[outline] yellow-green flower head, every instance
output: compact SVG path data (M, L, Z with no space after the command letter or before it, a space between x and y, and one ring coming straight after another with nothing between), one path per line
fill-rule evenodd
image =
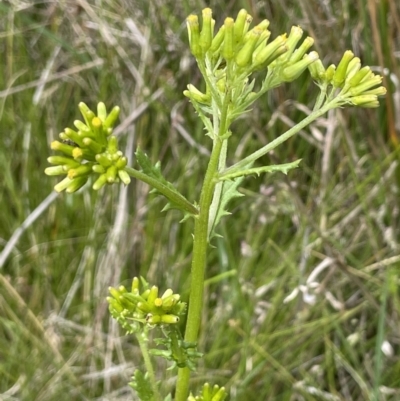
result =
M53 188L58 192L65 190L70 193L76 191L83 186L94 173L101 174L93 185L93 189L99 189L106 183L110 184L121 181L127 185L131 179L124 169L127 164L127 159L118 149L117 138L111 134L119 115L120 109L117 105L108 114L104 103L99 103L97 109L97 115L84 104L80 102L79 107L85 122L77 120L74 123L76 130L67 128L59 135L60 141L52 141L51 148L63 154L63 156L52 156L48 158L49 163L55 165L44 170L47 175L66 175L64 179Z
M168 288L160 297L158 287L154 286L150 287L142 278L142 285L140 285L140 281L136 276L132 282L131 291L129 291L123 286L116 288L110 287L109 292L111 296L107 298L111 314L128 332L132 332L137 329L142 325L175 324L179 322L179 316L185 312L186 308L186 304L180 301L180 294L174 294L172 290ZM132 322L135 323L132 328Z

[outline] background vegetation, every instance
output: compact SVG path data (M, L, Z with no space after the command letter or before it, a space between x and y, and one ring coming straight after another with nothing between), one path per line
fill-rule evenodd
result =
M101 99L110 107L118 103L123 111L117 131L133 164L133 150L140 145L154 161L161 160L163 172L192 200L197 199L210 143L183 92L188 83L198 83L200 76L189 52L184 21L187 15L211 5L218 24L244 7L254 16L254 22L269 18L273 37L289 30L291 25L299 25L316 40L315 47L326 64L338 62L345 49L351 49L369 66L386 66L388 95L378 110L358 109L335 110L264 159L264 163L292 161L302 157L301 167L287 176L275 175L247 179L241 189L246 196L230 206L233 214L220 225L221 235L209 256L207 296L201 345L208 353L193 380L193 387L206 381L228 386L232 400L400 400L400 246L398 137L400 130L399 111L400 3L393 0L326 1L314 0L227 1L173 0L144 1L114 0L28 1L12 0L0 2L0 245L3 252L0 258L0 400L135 400L127 384L135 366L141 363L136 343L122 335L109 316L105 300L107 288L141 274L164 289L170 287L186 296L191 248L191 223L181 225L178 212L161 213L165 200L149 193L149 187L136 181L127 188L108 188L97 193L86 189L75 195L49 196L56 181L44 175L50 142L78 116L77 103L83 101L93 108ZM236 142L229 155L230 163L270 140L307 115L318 90L305 74L296 82L273 91L233 127ZM176 373L171 371L169 378L172 387ZM42 214L34 210L42 204Z

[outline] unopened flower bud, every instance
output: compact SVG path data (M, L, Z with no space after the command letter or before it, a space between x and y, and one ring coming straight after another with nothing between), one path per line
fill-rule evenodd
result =
M73 179L66 189L66 192L69 193L73 193L77 191L86 184L87 180L88 180L88 176L81 176L83 177L78 177Z
M299 61L294 64L287 67L282 71L282 76L285 81L288 82L292 81L297 78L306 70L308 66L319 58L319 56L317 52L312 52L310 53L305 55L302 60Z
M64 129L64 133L62 133L59 135L61 139L65 140L66 139L70 140L77 144L79 146L83 146L82 139L82 137L75 131L69 128Z
M135 277L132 279L131 292L135 292L139 290L140 282L138 277Z
M70 184L71 184L72 180L71 178L65 177L64 179L57 184L55 185L54 190L57 192L61 192L67 189Z
M128 173L124 170L118 170L118 175L120 179L125 185L129 185L131 181L131 179Z
M108 150L110 154L113 154L117 152L118 150L118 145L116 136L111 136L109 139L108 146Z
M104 167L106 168L112 165L112 161L110 159L106 154L102 153L96 155L96 161Z
M352 77L350 79L348 82L351 87L357 86L367 75L371 73L371 71L370 67L366 66L362 68Z
M235 44L239 43L244 35L244 28L245 26L248 13L245 9L241 9L238 14L236 19L234 23L234 40Z
M108 135L110 135L112 131L111 129L113 128L119 116L120 112L120 108L119 106L115 106L108 115L104 122L103 121L103 126L107 131Z
M109 183L113 183L116 181L117 175L117 171L118 171L115 165L113 165L109 167L106 172L107 182Z
M311 76L315 81L320 82L324 80L326 73L325 69L321 60L319 59L312 63L308 66L308 68L311 75Z
M145 313L149 313L152 308L153 305L150 306L147 302L148 301L144 302L141 301L137 303L138 310L139 309Z
M223 401L227 397L227 393L224 387L219 388L219 386L215 385L213 391L213 396L211 399L211 401Z
M350 96L355 96L360 95L372 88L381 84L382 82L382 77L378 75L366 81L361 82L360 84L354 87L352 87L349 91Z
M287 53L285 54L285 58L289 59L293 53L295 49L303 34L303 30L298 26L292 26L291 30L286 42L287 49Z
M78 130L87 135L90 134L90 130L91 131L89 127L81 121L79 120L75 120L74 123L75 126Z
M336 69L335 73L332 79L332 82L333 86L338 87L342 87L343 84L346 78L347 69L350 62L354 57L354 53L350 51L346 51L343 56L339 64Z
M92 168L92 164L88 163L86 164L82 164L75 168L69 170L68 173L68 177L72 179L75 178L82 176L88 176L93 171Z
M353 97L349 98L349 101L355 106L363 107L364 108L374 108L379 107L379 102L376 95L360 95Z
M105 137L103 129L102 120L98 117L94 117L91 122L95 139L98 142L104 144L108 143L107 142L106 135Z
M267 45L264 49L254 55L253 60L253 65L256 69L259 66L266 64L270 60L274 60L277 53L281 55L280 51L286 43L286 35L280 35ZM285 47L285 52L287 49Z
M99 164L96 164L92 166L93 173L94 172L98 174L103 174L107 171L106 170L103 166Z
M158 296L158 287L156 286L152 286L150 289L149 296L148 294L147 301L149 305L153 305L153 304L155 300Z
M183 92L185 96L198 102L201 103L209 104L211 99L210 95L205 94L198 90L194 85L190 84L187 85L188 90Z
M95 182L92 187L94 190L98 190L102 188L107 182L107 178L106 174L101 174L97 180Z
M58 166L47 167L44 171L46 175L51 176L63 175L65 174L65 170L64 170L63 166L58 165Z
M305 39L299 47L294 52L290 58L289 61L293 63L300 61L306 53L312 46L314 43L314 39L310 37L306 37Z
M190 48L192 53L195 57L196 58L201 57L202 53L200 43L200 35L198 17L195 15L189 15L186 20L187 24L189 40Z
M180 298L179 294L174 294L162 299L163 299L163 308L165 308L165 310L169 310L170 309L174 306L176 305Z
M157 307L162 307L163 305L163 299L161 298L156 298L154 302L154 306Z
M78 163L73 159L69 157L63 156L51 156L47 158L47 160L50 164L57 165L68 165L72 167L79 166L80 164Z
M86 138L83 138L83 142L84 146L88 147L94 154L98 154L102 152L103 152L104 149L103 146L98 143L93 139L88 137L84 137Z
M387 89L385 87L381 86L380 87L363 92L363 95L371 95L382 96L386 95L387 91Z
M231 60L234 56L235 55L234 50L234 20L231 18L226 18L224 22L225 29L225 33L224 40L222 47L222 56L227 60Z
M72 156L72 152L74 148L74 146L57 141L53 141L50 146L52 150L55 150L60 151L69 156Z
M124 311L124 307L115 299L111 297L107 297L106 299L109 304L110 307L114 309L118 312L120 313Z
M199 43L203 53L204 54L208 51L211 45L212 41L213 34L212 29L213 29L212 18L212 11L210 8L206 8L202 10L202 18L203 16L202 29L200 35L200 39Z
M97 106L97 113L98 119L99 117L104 124L105 121L107 116L107 112L105 104L103 102L99 102Z
M125 168L127 164L127 159L124 155L123 157L120 157L115 164L118 169L121 170Z
M212 53L216 53L219 49L224 39L225 33L225 26L223 25L214 37L212 41L211 46L209 50Z
M334 76L336 70L336 66L333 64L332 64L327 68L325 76L326 82L332 83L331 82Z
M82 116L83 116L89 130L91 127L91 122L92 120L95 116L94 112L88 108L88 107L85 103L81 102L80 102L78 106L81 112ZM79 129L81 128L76 127Z
M179 317L175 315L167 314L163 314L165 315L161 315L161 323L170 324L175 324L179 322Z
M250 64L255 47L262 32L260 29L253 29L247 34L249 35L243 46L237 54L235 59L236 63L240 67L245 67Z
M346 74L346 82L349 80L360 70L361 66L361 61L358 57L354 57L350 62L347 69Z
M271 34L271 32L267 30L264 30L261 34L256 44L256 47L253 53L253 57L255 57L255 53L262 50L262 49L266 47L266 44Z

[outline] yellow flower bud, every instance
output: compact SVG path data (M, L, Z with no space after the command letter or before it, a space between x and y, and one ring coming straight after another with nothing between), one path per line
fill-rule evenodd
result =
M202 30L201 30L199 43L203 53L204 54L207 52L211 45L212 41L213 34L212 30L213 26L212 21L212 11L210 8L206 8L202 10L202 15L203 19Z
M192 53L195 57L196 58L201 57L202 53L201 47L200 44L200 37L199 26L198 17L195 15L189 15L186 20L187 24L189 40L190 48Z

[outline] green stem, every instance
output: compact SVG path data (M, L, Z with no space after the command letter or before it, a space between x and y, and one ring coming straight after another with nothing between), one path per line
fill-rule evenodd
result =
M140 333L136 335L143 358L148 375L150 383L154 396L154 401L161 401L161 397L158 389L154 371L147 345L147 333Z
M231 173L236 172L247 166L251 165L255 161L275 148L279 145L284 142L297 133L302 129L321 116L331 109L338 107L340 104L340 100L334 98L334 100L326 104L318 110L314 111L310 115L274 140L250 155L243 159L239 162L226 169L220 173L220 177L224 177L225 175Z
M184 210L192 214L197 215L198 211L196 207L185 198L185 197L175 190L173 190L158 180L146 174L131 167L127 166L124 169L130 176L140 180L148 184L156 189L161 193L168 199L180 206Z
M219 119L219 126L218 135L215 139L213 148L203 184L200 197L199 208L199 214L195 220L193 250L191 272L191 283L188 314L185 335L185 341L190 342L197 342L200 325L203 302L203 298L205 271L208 243L208 227L210 208L216 183L214 179L218 171L219 161L221 153L224 137L228 130L228 108L230 101L230 91L228 90L224 100L221 112L221 117L218 116L218 112L214 114L214 127ZM175 401L186 401L188 396L190 373L189 368L181 368L178 372Z

